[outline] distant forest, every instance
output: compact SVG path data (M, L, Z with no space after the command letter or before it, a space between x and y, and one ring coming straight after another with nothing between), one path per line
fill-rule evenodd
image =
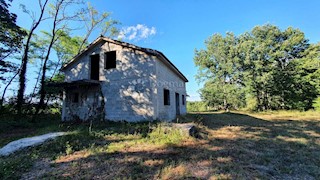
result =
M200 92L203 102L199 103L189 103L191 109L196 106L202 108L206 106L212 107L216 109L236 109L245 108L249 110L279 110L281 109L290 110L294 109L299 110L320 109L320 43L314 44L309 42L301 30L290 27L284 30L270 24L260 26L256 26L250 31L237 36L230 31L224 36L220 34L215 34L207 39L205 42L206 47L195 51L194 63L198 68L197 80L205 83Z

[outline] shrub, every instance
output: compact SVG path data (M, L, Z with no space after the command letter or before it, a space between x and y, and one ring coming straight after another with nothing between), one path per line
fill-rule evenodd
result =
M207 111L207 103L202 101L197 101L193 102L187 102L187 111L190 112L196 112Z
M318 96L313 102L313 106L316 111L320 111L320 96Z

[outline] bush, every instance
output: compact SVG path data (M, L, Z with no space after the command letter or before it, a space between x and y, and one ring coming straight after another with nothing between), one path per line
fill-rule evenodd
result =
M317 111L320 111L320 96L319 96L313 101L313 105L312 103L314 109Z
M187 102L187 111L190 112L198 112L205 111L209 110L207 108L207 103L202 101L197 101L193 102Z

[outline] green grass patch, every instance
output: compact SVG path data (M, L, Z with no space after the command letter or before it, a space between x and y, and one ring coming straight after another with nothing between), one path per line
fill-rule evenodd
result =
M317 112L279 111L261 113L245 112L210 112L194 113L179 117L178 123L193 122L199 127L202 138L196 139L188 136L178 129L172 128L166 123L158 123L94 122L90 132L90 124L86 123L71 124L49 123L48 127L39 125L35 133L45 133L52 130L72 132L68 135L63 136L39 146L20 151L8 157L0 157L0 179L14 179L28 177L36 179L52 178L59 179L87 179L91 178L110 179L199 179L315 179L320 176L320 120ZM41 163L42 170L37 167L37 163Z
M110 122L95 122L89 132L89 124L85 123L77 124L60 124L56 126L52 126L44 127L38 130L33 134L41 133L45 133L53 131L67 131L71 132L70 134L56 138L38 146L22 150L7 157L0 157L0 179L11 179L20 178L21 175L31 170L34 163L42 159L48 159L53 162L56 160L80 151L93 155L104 153L113 153L138 145L149 145L151 144L159 146L173 144L177 144L186 137L179 130L164 128L162 123L130 123L122 122L118 123ZM3 142L9 141L9 139L3 140Z

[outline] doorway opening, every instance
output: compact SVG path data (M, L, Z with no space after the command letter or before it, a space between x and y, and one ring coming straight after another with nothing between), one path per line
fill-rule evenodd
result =
M179 93L175 93L176 107L176 115L180 115L180 104L179 97Z

